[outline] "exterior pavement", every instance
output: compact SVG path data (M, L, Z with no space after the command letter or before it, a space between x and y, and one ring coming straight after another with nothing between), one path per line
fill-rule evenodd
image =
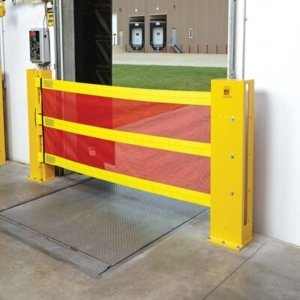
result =
M141 65L153 65L176 66L204 67L218 67L227 68L227 55L217 54L193 54L161 53L129 53L117 51L113 51L113 64L118 64Z

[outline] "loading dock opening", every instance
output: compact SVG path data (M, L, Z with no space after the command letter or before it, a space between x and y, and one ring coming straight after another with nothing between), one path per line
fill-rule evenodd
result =
M166 32L167 24L167 16L165 15L161 15L157 16L151 16L150 19L150 43L154 51L155 50L162 50L165 48L167 39L167 30Z
M130 44L133 50L137 50L139 51L143 49L144 48L145 38L145 32L144 25L145 21L143 20L146 18L142 17L131 17L129 23L129 28L130 36L129 34Z

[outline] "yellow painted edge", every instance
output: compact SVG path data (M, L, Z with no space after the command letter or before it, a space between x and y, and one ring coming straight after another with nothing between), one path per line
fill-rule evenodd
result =
M171 138L161 137L137 133L103 128L71 122L49 117L44 117L44 127L55 129L75 134L117 142L138 146L147 147L156 149L176 152L186 154L209 157L211 156L210 144Z
M41 78L40 77L36 77L34 81L35 83L35 87L37 88L41 88Z
M110 86L90 84L46 79L42 79L42 85L43 89L80 94L126 100L133 101L149 102L171 104L193 105L202 106L211 106L211 92L180 91L162 90L145 89L121 87ZM36 86L40 88L40 82L36 81Z
M38 161L39 163L43 163L44 161L44 156L43 152L39 152L41 153L38 153Z
M5 0L1 0L3 1L0 1L0 17L4 17L6 13L5 5L5 1L4 3Z
M247 241L243 244L239 244L228 241L223 240L219 238L213 237L211 237L207 240L211 243L215 245L216 245L227 248L228 249L233 250L238 252L245 248L253 239L253 237L252 237Z
M41 125L43 124L42 120L43 122L43 118L42 114L36 113L36 121L35 119L36 125L42 126Z
M128 187L133 188L147 192L154 193L163 196L186 202L203 206L210 207L210 194L207 194L187 189L164 184L151 181L117 173L89 166L46 153L45 156L45 162L48 164L53 165L64 168L68 170L76 172L99 179L118 184Z

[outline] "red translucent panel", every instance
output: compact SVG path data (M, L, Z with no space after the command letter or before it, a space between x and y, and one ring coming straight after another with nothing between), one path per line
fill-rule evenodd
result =
M78 94L61 92L49 90L42 90L43 102L43 115L68 121L100 127L109 128L113 128L112 107L112 100L108 99L102 99L98 97L84 95Z
M210 192L210 159L208 158L191 155L182 154L173 152L129 145L120 143L116 143L64 132L55 129L45 128L44 136L45 144L45 152L77 162L87 165L123 174L170 185L208 193Z
M42 90L43 102L43 115L68 121L100 127L112 128L112 100L102 101L97 101L97 97L87 96L83 95L46 90ZM89 144L90 138L82 136L79 139L75 136L62 132L55 132L45 128L45 132L44 136L46 148L52 151L56 149L60 153L65 153L65 157L75 161L79 161L79 155L83 164L86 164L101 168L107 162L114 163L114 142L112 142L95 139ZM91 153L86 154L83 148ZM88 144L88 148L84 147ZM97 160L93 159L97 156Z
M121 106L126 106L131 107L133 103L127 103L133 101L114 101L113 106L113 112L115 129L131 132L146 134L171 138L210 143L210 108L202 106L180 106L178 105L174 108L167 111L163 110L151 116L144 117L134 121L121 124L115 121L118 115L116 112L116 107ZM165 104L159 104L147 103L150 107L145 109L155 110L159 105L165 106ZM133 111L133 115L135 115L137 111ZM143 106L139 107L141 111ZM139 106L140 102L138 102Z
M87 165L99 168L104 168L105 163L111 164L115 164L115 143L113 142L77 135L44 127L44 144L45 152L51 154L55 155L77 162Z
M183 105L154 103L148 102L124 100L45 90L43 90L43 115L72 122L106 128L173 138L206 142L210 141L210 107ZM112 171L122 174L171 185L208 193L210 192L210 159L208 158L124 144L107 141L69 133L44 127L45 152L90 166Z
M123 100L76 94L47 90L43 90L43 114L46 116L83 124L125 131L187 140L203 142L210 142L210 107L185 105L154 103L138 101Z

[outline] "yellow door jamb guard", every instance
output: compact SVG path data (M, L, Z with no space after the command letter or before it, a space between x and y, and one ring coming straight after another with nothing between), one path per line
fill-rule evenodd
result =
M44 117L44 127L55 129L75 134L116 142L124 143L126 144L163 150L176 152L186 154L209 157L211 156L211 148L209 143L203 143L178 139L169 138L163 137L117 130L103 128L71 122L49 117ZM38 120L42 121L39 117Z
M159 103L184 105L207 106L211 106L211 92L178 91L145 89L109 86L72 82L47 79L42 79L42 87L40 80L36 80L36 87L50 90L80 94L124 100L135 101Z
M212 80L211 140L212 153L211 162L211 183L210 242L234 250L239 251L249 243L253 238L253 157L254 135L254 81L236 80L220 80Z
M210 207L210 194L207 194L183 188L173 186L143 179L137 178L131 176L120 174L110 171L104 170L94 167L89 166L79 163L46 153L45 156L45 163L63 168L89 176L95 178L118 184L128 187L133 188L147 192L158 194L167 197L182 201L207 207Z

